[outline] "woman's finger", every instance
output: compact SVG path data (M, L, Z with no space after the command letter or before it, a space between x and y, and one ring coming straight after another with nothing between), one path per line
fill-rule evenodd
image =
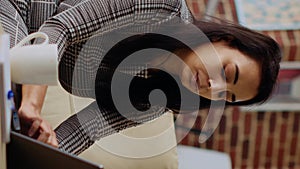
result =
M35 119L31 125L30 129L28 130L28 134L31 138L34 134L35 136L35 134L39 129L42 121L39 119Z
M37 140L48 144L48 140L52 138L50 138L51 136L52 135L46 132L42 132L37 139Z
M45 132L51 134L52 130L53 131L51 126L45 121L43 120L40 126L40 133Z
M56 134L53 132L55 131L51 132L51 134L47 132L42 132L37 139L37 140L52 146L57 148L58 147L58 143L56 139Z
M58 148L58 143L56 138L56 134L53 130L50 138L49 143L49 144L57 148Z

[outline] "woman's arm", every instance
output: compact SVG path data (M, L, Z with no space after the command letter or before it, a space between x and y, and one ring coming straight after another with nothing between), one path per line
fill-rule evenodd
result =
M125 0L121 1L117 0L82 0L77 1L65 0L58 6L58 14L48 20L40 27L39 31L46 33L49 37L49 42L54 43L58 45L58 61L64 60L68 66L72 67L77 58L76 52L81 52L80 44L92 36L96 34L108 32L119 27L134 23L135 19L141 14L141 18L145 16L144 14L148 12L151 13L146 20L141 19L141 21L149 21L158 23L153 16L157 16L161 20L159 13L160 12L171 15L178 15L180 8L180 1L173 1L167 2L164 0L159 0L151 1L147 0L141 1L133 1ZM39 113L41 109L45 94L46 88L45 86L23 86L25 96L20 111L21 112L32 111L29 115L31 119L35 119L35 117L39 117ZM60 137L66 135L57 130L60 146L73 139L71 136L67 139ZM96 134L100 132L107 133L105 134L100 134L99 136L93 135L97 139L112 133L103 131L106 128L95 128ZM59 128L70 127L70 120L66 120ZM87 63L93 62L100 59L98 58L88 58ZM121 115L115 112L109 114L110 116L121 117ZM123 124L127 127L130 127L128 120ZM119 129L124 129L124 126L119 125ZM89 82L94 83L94 79L90 79ZM42 127L47 125L41 121ZM61 73L58 77L64 78ZM85 112L91 111L88 107ZM63 67L62 71L68 68ZM83 115L87 113L79 113ZM95 73L98 71L95 68ZM101 44L96 44L100 46L101 48ZM25 104L27 108L25 110Z
M56 140L56 135L55 133L48 122L41 118L41 114L40 114L43 104L47 89L47 86L33 85L23 85L22 88L22 100L21 105L19 109L19 115L22 122L22 132L27 135L31 137L37 138L37 140L41 141L56 147L58 146L58 144Z
M137 24L153 24L161 22L164 19L168 19L168 17L180 15L181 1L179 0L174 1L156 0L125 0L121 1L117 0L65 0L59 4L56 15L44 22L39 31L44 32L48 34L50 43L58 44L59 60L61 59L66 47L69 47L74 44L78 44L85 41L92 36L96 34L104 34L113 30L115 30L125 26ZM148 29L143 31L149 31ZM101 44L99 44L100 48Z
M89 105L76 114L70 117L59 125L55 130L59 144L59 148L64 151L77 155L81 153L85 150L89 148L94 142L102 138L121 131L127 128L133 127L141 124L155 119L159 117L166 112L164 107L155 106L151 107L148 113L132 112L128 112L125 114L121 114L116 110L110 107L98 106L96 102L94 102Z

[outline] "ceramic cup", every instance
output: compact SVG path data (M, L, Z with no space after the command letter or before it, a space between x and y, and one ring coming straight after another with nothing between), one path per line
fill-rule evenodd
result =
M10 50L11 77L12 81L19 84L26 84L49 85L58 85L58 65L57 56L58 58L57 45L55 44L49 44L48 40L48 36L44 33L40 32L36 32L29 35L12 48ZM42 43L30 45L24 45L37 38L43 39Z

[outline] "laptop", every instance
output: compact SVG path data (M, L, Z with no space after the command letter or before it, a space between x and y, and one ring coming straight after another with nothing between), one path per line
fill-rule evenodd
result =
M74 155L69 154L43 143L36 140L13 131L12 130L10 137L10 142L7 146L7 169L104 169L102 165L95 164L80 158Z

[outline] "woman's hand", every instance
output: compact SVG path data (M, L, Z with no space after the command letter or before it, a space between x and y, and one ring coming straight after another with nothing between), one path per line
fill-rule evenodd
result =
M21 131L22 133L40 141L55 147L58 147L57 138L56 140L56 135L50 124L45 120L41 118L39 114L35 113L34 113L33 109L29 106L22 106L19 110L19 115L21 123Z
M21 105L18 111L21 123L21 131L22 133L38 140L45 143L55 147L58 147L58 141L57 143L56 135L50 124L41 117L40 114L44 100L45 94L46 94L47 86L25 85L23 85L22 90L22 96L23 94Z

